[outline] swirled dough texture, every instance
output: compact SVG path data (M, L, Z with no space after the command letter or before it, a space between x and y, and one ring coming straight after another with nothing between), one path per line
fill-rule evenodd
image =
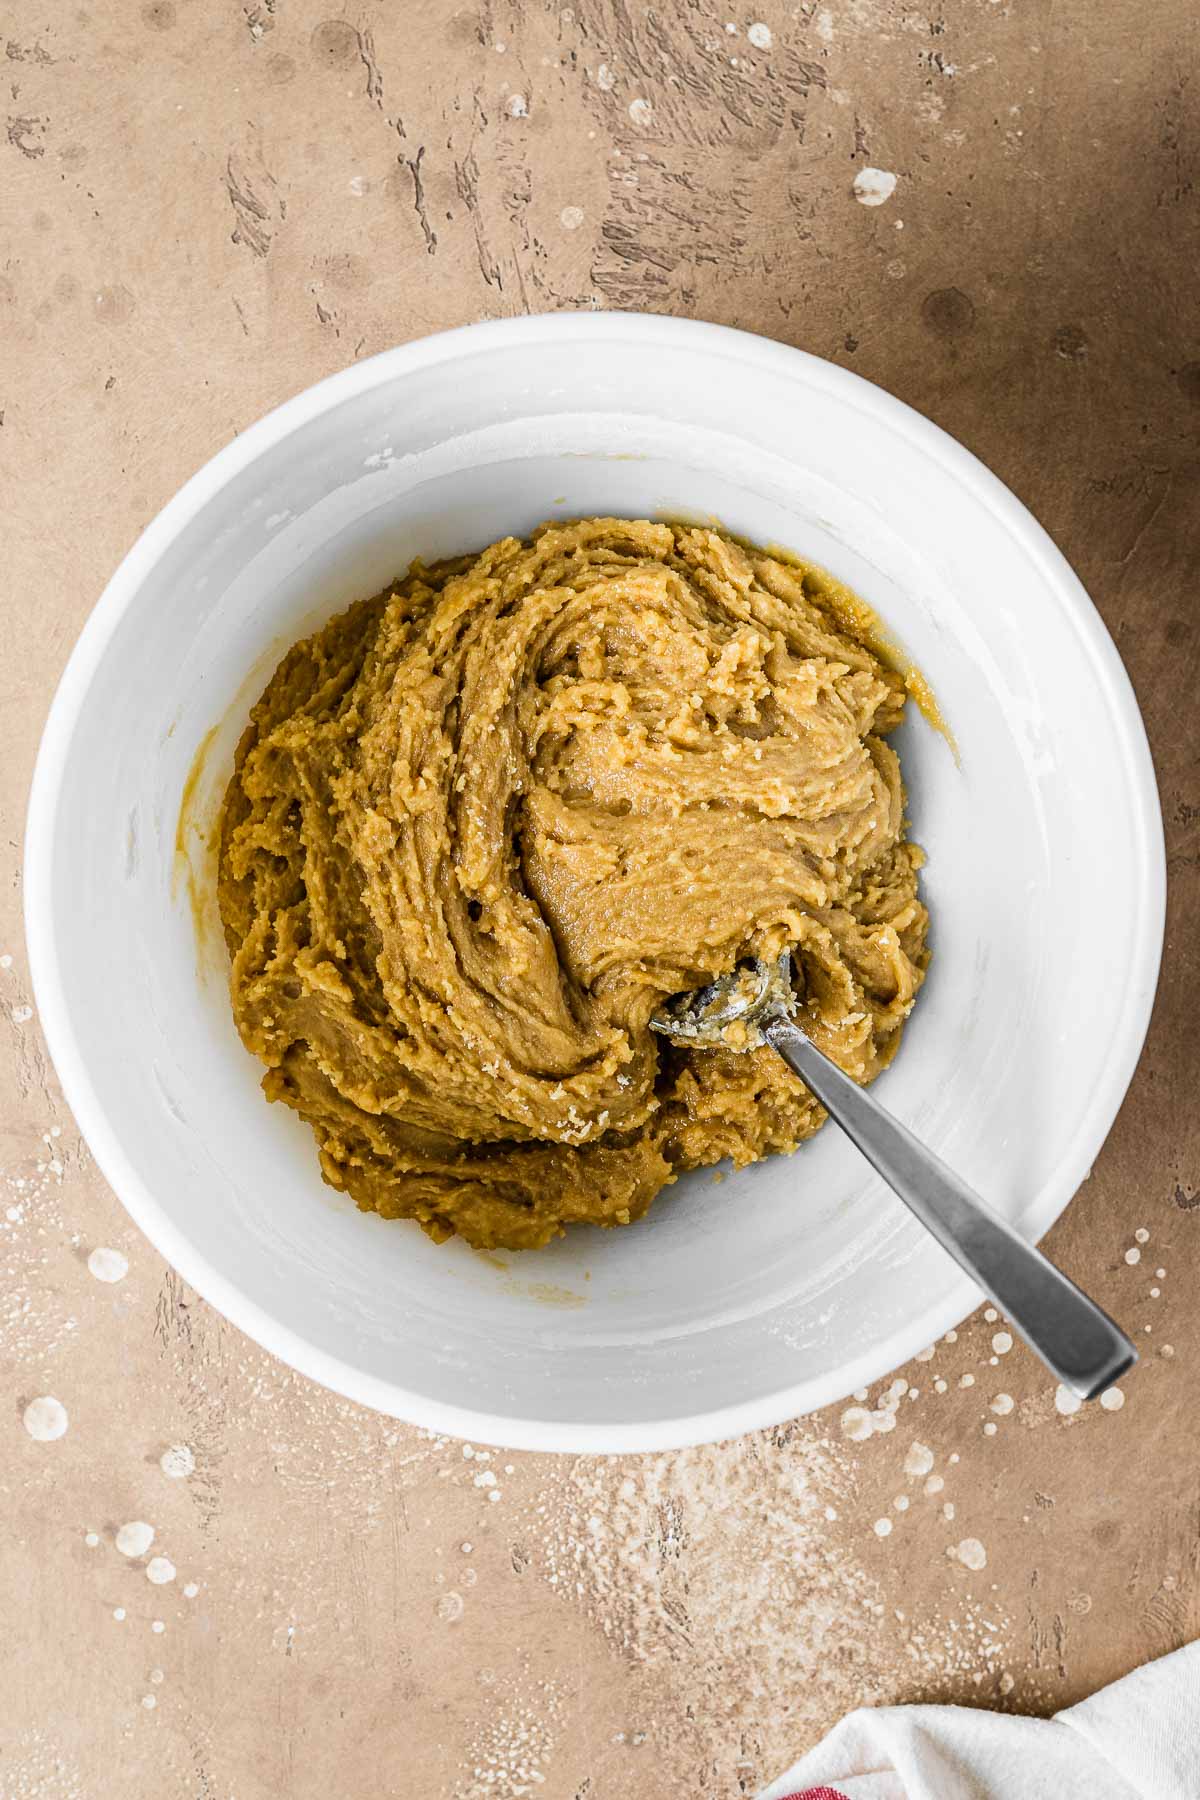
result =
M715 530L597 518L500 541L478 555L412 570L393 590L355 605L286 655L253 711L224 805L218 896L232 963L232 1006L244 1044L266 1063L265 1093L294 1107L314 1130L325 1180L386 1217L414 1217L437 1241L457 1232L476 1246L537 1247L577 1220L613 1227L634 1221L679 1173L729 1157L739 1164L794 1147L819 1127L824 1113L773 1052L677 1051L648 1029L661 997L708 982L746 955L793 947L803 1019L822 1049L863 1083L890 1061L923 973L927 916L916 891L921 852L905 839L900 768L885 737L901 720L906 690L856 632L852 597L821 573L748 550Z

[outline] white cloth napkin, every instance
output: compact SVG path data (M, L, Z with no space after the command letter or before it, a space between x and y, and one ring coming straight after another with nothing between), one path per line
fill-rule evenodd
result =
M760 1800L1051 1800L1200 1800L1200 1645L1200 1640L1138 1670L1048 1721L951 1706L906 1706L858 1710L848 1715L815 1749L761 1793Z

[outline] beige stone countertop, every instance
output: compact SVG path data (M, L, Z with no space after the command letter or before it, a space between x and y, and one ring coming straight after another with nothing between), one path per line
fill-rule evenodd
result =
M2 1800L341 1800L629 1800L751 1793L854 1703L930 1699L1050 1711L1200 1632L1200 1315L1198 612L1197 25L1190 1L763 0L745 14L712 0L428 1L231 0L14 0L0 20L0 720L0 1181L0 1594L3 1598ZM121 554L188 475L257 415L350 360L442 326L534 309L643 308L735 323L801 346L875 379L958 435L1032 506L1084 578L1122 652L1144 708L1161 783L1172 879L1164 979L1144 1059L1111 1137L1049 1247L1138 1336L1146 1355L1115 1406L1060 1415L1049 1376L983 1312L879 1390L896 1427L857 1442L840 1408L717 1448L618 1460L490 1453L430 1437L339 1400L271 1360L186 1289L136 1231L93 1167L48 1068L26 973L18 888L24 805L42 719L73 639ZM28 1399L49 1392L69 1409L69 1431L42 1443L21 1427ZM863 205L852 184L868 166L897 177L883 205ZM155 1531L141 1558L122 1555L115 1534L137 1520ZM967 1536L987 1551L982 1570L947 1554Z

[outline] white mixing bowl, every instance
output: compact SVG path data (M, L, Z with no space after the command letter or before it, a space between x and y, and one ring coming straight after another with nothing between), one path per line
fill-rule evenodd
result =
M390 351L302 393L223 449L163 510L115 573L73 652L46 727L28 818L27 931L40 1016L67 1098L103 1172L142 1230L198 1291L261 1344L316 1380L387 1413L463 1437L537 1449L604 1451L662 1448L729 1435L807 1412L883 1375L966 1315L979 1297L831 1125L798 1153L724 1179L689 1175L628 1231L577 1231L545 1252L483 1257L456 1240L438 1249L414 1226L363 1215L321 1183L311 1134L285 1107L268 1105L231 1021L217 933L197 934L175 837L190 771L189 817L212 819L249 705L289 643L422 557L459 552L556 516L690 515L821 562L870 601L932 684L960 752L915 714L900 739L916 839L927 848L934 965L880 1098L1034 1239L1048 1228L1086 1176L1130 1081L1150 1014L1162 939L1165 865L1155 784L1143 727L1122 665L1082 587L1035 521L987 470L937 428L863 380L808 355L721 327L642 316L573 315L477 325Z

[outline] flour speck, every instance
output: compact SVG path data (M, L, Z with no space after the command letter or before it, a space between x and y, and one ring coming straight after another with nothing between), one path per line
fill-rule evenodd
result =
M881 1538L885 1538L891 1534L893 1529L893 1521L885 1516L875 1520L873 1529L876 1535Z
M175 1444L164 1451L160 1459L160 1467L165 1475L173 1479L186 1479L195 1472L195 1457L190 1447L184 1444Z
M155 1527L143 1521L131 1521L121 1526L116 1533L115 1544L118 1551L127 1558L136 1559L144 1556L155 1538Z
M576 205L568 205L563 208L560 214L560 221L564 228L572 231L578 229L584 222L585 215L583 209Z
M853 184L854 197L864 206L877 207L889 200L894 192L897 184L897 176L891 172L872 167L865 167L856 173Z
M1055 1395L1055 1406L1058 1413L1064 1416L1070 1416L1079 1412L1082 1405L1081 1399L1063 1384L1058 1384Z
M871 1437L873 1430L870 1413L863 1407L857 1406L846 1409L841 1415L840 1426L843 1436L853 1442L863 1442Z
M195 1598L199 1592L199 1586L194 1582L189 1582L183 1587L182 1592L184 1597L190 1599Z
M991 1341L993 1350L998 1356L1006 1354L1012 1349L1014 1340L1008 1331L1001 1331L994 1334Z
M643 97L634 97L630 104L628 110L629 116L632 122L639 127L644 127L650 124L653 111L651 103Z
M163 1585L175 1580L176 1570L172 1562L164 1556L157 1556L150 1561L145 1570L147 1579L154 1585Z
M996 1394L990 1404L991 1412L1001 1416L1005 1416L1013 1412L1015 1404L1013 1397L1005 1392L1001 1392Z
M1110 1387L1100 1395L1100 1406L1109 1411L1118 1411L1125 1405L1125 1395L1119 1387Z
M129 1266L127 1258L119 1251L111 1248L100 1246L92 1250L87 1260L87 1266L94 1279L106 1284L114 1284L123 1280L128 1273Z
M907 1453L904 1463L904 1472L911 1477L916 1478L930 1474L934 1464L934 1454L929 1447L919 1442L913 1441Z
M528 103L524 94L516 93L511 95L506 104L506 110L509 116L515 118L523 118L528 116Z
M987 1566L986 1550L978 1538L969 1537L963 1539L955 1546L951 1547L948 1553L965 1567L974 1572L980 1571Z
M90 1548L94 1548L98 1546L100 1542L99 1535L93 1531L89 1531L85 1536L85 1544Z
M773 37L770 27L761 21L755 21L748 27L747 36L749 41L755 48L766 51L772 49Z
M116 1622L123 1622L127 1616L125 1607L118 1607L113 1610L112 1616Z
M68 1429L69 1420L66 1408L54 1396L39 1396L28 1403L24 1411L23 1422L28 1435L37 1442L50 1442L63 1437Z
M1132 1246L1126 1251L1124 1259L1127 1265L1135 1265L1139 1263L1141 1259L1141 1250L1136 1246Z

